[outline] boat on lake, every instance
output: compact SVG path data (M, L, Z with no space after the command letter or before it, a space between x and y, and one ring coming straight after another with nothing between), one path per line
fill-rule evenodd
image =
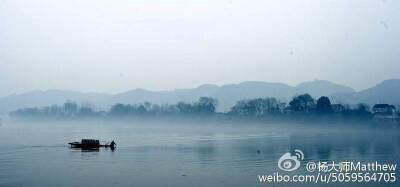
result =
M75 148L90 149L99 149L101 147L111 147L109 148L114 149L116 145L113 140L110 144L100 144L100 142L99 140L91 139L82 139L81 142L73 142L67 143L72 146L71 147Z

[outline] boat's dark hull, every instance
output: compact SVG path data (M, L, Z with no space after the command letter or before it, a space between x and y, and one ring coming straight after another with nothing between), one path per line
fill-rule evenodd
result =
M97 149L101 146L100 145L96 146L98 145L83 145L79 142L70 142L72 143L68 143L72 146L70 147L77 148L92 149Z
M72 143L68 143L71 147L75 148L90 149L99 149L101 147L108 147L115 148L109 145L84 145L80 142L70 142Z

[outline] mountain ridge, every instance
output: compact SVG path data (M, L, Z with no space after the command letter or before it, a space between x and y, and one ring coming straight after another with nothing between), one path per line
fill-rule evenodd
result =
M219 86L212 84L204 84L194 88L177 89L166 91L152 91L139 88L115 94L110 94L91 92L84 92L65 90L57 90L53 89L45 91L39 91L37 90L20 94L14 94L0 98L0 113L5 113L19 108L28 107L36 107L47 106L55 104L61 105L67 100L72 100L81 103L91 104L95 106L99 109L106 109L116 103L133 104L138 103L142 103L146 101L159 104L172 104L180 101L187 102L193 102L202 96L214 97L219 100L218 111L228 111L238 100L247 99L251 99L261 97L274 97L284 102L288 102L295 95L308 93L315 98L325 95L330 97L333 103L342 103L355 104L361 102L371 104L381 102L385 102L397 105L400 105L400 79L388 79L372 87L357 92L350 87L323 80L306 81L295 86L291 86L283 83L275 82L247 81L236 84L227 84Z

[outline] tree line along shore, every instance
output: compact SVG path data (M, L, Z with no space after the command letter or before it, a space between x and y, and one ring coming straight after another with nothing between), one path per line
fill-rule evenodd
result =
M73 118L82 118L105 117L115 118L122 117L126 118L133 117L151 117L174 116L195 117L193 116L208 117L216 116L233 117L257 118L264 119L291 119L295 118L324 119L342 119L373 120L380 119L398 121L398 112L393 105L385 104L376 104L371 108L369 105L361 103L353 106L346 104L332 104L329 98L325 96L315 99L309 94L295 95L289 103L282 102L272 97L261 98L242 100L238 101L228 112L217 112L215 107L219 104L216 99L209 97L201 97L195 102L191 103L179 102L175 104L154 104L147 102L135 104L124 104L118 103L113 105L108 111L100 110L96 110L89 105L79 105L73 101L67 101L61 106L56 105L41 107L37 107L23 108L10 112L9 116L13 118L62 118L66 119Z

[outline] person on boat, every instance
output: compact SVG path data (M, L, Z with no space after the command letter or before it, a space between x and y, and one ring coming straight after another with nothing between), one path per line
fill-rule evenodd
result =
M112 148L115 148L116 144L114 141L114 139L110 144L111 149Z

